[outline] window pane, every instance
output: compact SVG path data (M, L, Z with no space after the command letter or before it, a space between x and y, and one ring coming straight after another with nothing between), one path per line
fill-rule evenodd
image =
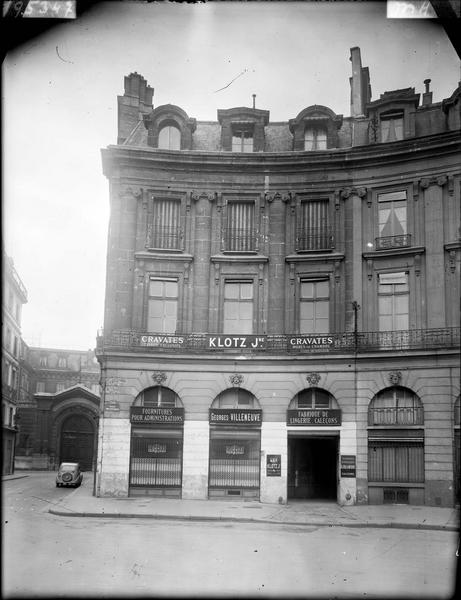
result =
M329 319L327 318L316 318L315 323L314 329L313 333L320 334L328 333L329 331Z
M224 293L224 297L228 299L238 299L239 297L240 284L238 283L227 283L225 284Z
M329 298L329 282L327 281L320 281L316 283L316 297L319 298Z
M252 318L252 308L253 308L251 303L239 303L239 315L240 319L244 319L247 320Z
M304 298L313 298L314 296L314 283L312 282L302 282L301 285L301 297Z
M154 296L162 296L163 294L163 282L158 280L150 280L149 287L149 295Z
M315 304L315 310L316 318L319 319L323 319L328 318L329 314L329 302L327 301L317 301Z
M379 315L382 316L391 316L393 311L392 310L392 296L385 296L379 298Z
M307 320L305 319L312 320L314 317L314 303L312 302L302 302L300 306L300 316L302 320Z
M180 150L180 132L178 128L173 126L166 126L161 129L159 133L158 146L161 149Z
M168 297L172 298L176 298L178 294L178 283L175 281L165 281L165 296Z
M253 284L251 283L241 283L240 286L240 297L243 299L252 299L253 297Z

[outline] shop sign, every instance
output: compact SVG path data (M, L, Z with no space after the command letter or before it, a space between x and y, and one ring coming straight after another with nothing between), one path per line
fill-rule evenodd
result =
M140 338L141 345L144 346L155 347L174 348L183 347L185 339L181 336L155 335L142 335Z
M356 478L356 455L341 455L340 459L340 463L341 477L345 477Z
M244 455L245 453L245 446L243 446L234 444L232 445L226 446L225 451L226 455L233 455L231 456L240 455Z
M138 407L131 407L130 412L130 422L133 424L162 424L169 425L173 424L178 425L183 425L184 421L184 408Z
M266 345L266 336L243 335L239 336L221 335L217 336L207 336L207 345L208 349L264 349Z
M261 426L262 420L262 409L210 409L209 414L209 423L215 425L244 425Z
M277 476L277 477L281 476L281 455L279 454L275 455L271 454L266 456L266 477Z
M287 425L304 426L336 426L341 425L341 410L337 409L291 409L287 411Z
M327 349L334 345L334 337L329 335L311 336L299 335L297 336L292 336L288 338L289 344L291 347L302 348L303 350L310 349Z

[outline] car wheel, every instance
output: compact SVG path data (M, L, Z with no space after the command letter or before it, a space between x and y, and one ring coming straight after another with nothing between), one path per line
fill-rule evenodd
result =
M56 483L56 487L60 487L60 484L58 483Z

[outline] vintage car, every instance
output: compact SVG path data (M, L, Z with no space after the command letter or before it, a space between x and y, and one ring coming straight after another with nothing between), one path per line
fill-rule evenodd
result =
M80 468L79 463L73 462L64 462L60 464L56 479L56 487L67 486L72 486L77 487L81 485L83 478L83 474Z

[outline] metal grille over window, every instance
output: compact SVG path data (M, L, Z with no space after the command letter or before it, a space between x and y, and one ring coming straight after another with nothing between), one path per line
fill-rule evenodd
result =
M170 199L164 199L158 200L156 199L153 204L153 214L152 225L148 242L148 245L153 248L164 249L178 250L182 248L182 233L180 221L180 214L181 204L180 200Z
M300 210L299 229L298 227L296 242L296 249L298 252L307 251L313 251L328 250L334 247L334 239L329 224L329 205L328 200L318 200L316 201L306 201L301 203Z
M255 207L254 202L248 202L234 201L227 204L227 218L225 238L225 249L229 251L248 252L256 251L255 211Z
M160 432L136 432L132 433L132 441L130 467L130 486L163 487L181 487L182 462L182 431Z
M227 432L211 431L210 450L210 464L209 483L210 487L229 488L259 488L260 451L260 439L259 432Z

